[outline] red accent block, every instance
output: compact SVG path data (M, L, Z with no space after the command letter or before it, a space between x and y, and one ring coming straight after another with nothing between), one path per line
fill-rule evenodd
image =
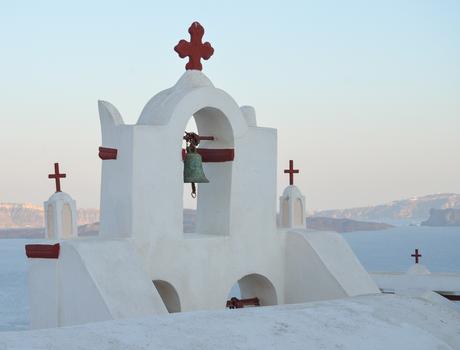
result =
M215 162L222 162L233 161L234 159L234 153L235 155L234 149L213 149L197 148L197 152L202 156L202 160L204 163ZM182 160L185 160L186 153L185 149L182 149Z
M99 147L99 157L103 160L112 160L117 159L117 154L118 150L114 148Z
M260 306L260 302L258 298L257 297L245 299L239 299L235 297L233 297L229 300L227 300L226 307L232 309L236 309L243 308L246 306Z
M25 246L25 248L26 254L28 258L39 258L54 259L58 259L60 250L60 244L58 243L53 245L49 244L29 244Z

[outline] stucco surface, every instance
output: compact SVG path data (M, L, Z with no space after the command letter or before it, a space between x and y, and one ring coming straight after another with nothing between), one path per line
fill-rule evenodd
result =
M0 333L0 349L83 349L96 348L101 350L134 349L188 349L192 350L219 349L263 349L302 350L309 349L374 350L403 349L434 350L452 350L460 348L460 313L450 304L440 304L424 298L393 295L377 295L322 302L250 309L183 313L137 319L117 320L86 325L37 331L15 332Z

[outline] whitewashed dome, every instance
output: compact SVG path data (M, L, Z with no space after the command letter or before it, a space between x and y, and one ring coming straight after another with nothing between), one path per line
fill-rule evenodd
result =
M297 186L293 185L290 185L286 187L283 192L282 197L289 198L295 198L302 197L302 194Z
M426 275L431 274L431 273L425 265L419 264L415 264L409 268L406 273L412 275Z
M68 194L64 192L60 191L58 192L56 192L52 195L50 197L48 201L60 201L69 202L73 201L72 197Z

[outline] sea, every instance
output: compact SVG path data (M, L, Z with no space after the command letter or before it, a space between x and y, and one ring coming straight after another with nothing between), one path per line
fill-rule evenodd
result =
M400 272L406 271L414 263L414 259L411 255L417 247L422 256L421 261L431 272L460 272L460 227L432 227L404 226L381 231L366 231L347 233L342 234L366 269L371 272L377 271ZM0 239L0 331L25 330L29 328L27 278L27 262L24 249L25 244L38 242L38 240L26 239Z

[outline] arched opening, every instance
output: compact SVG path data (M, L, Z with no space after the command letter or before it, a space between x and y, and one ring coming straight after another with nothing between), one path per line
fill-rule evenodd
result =
M258 298L260 306L264 306L277 305L277 294L275 288L269 279L262 275L258 274L250 274L245 276L239 280L233 285L228 295L228 299L235 297L239 299L247 299Z
M196 233L196 219L197 199L191 197L191 184L187 183L184 183L183 188L183 233ZM185 131L189 132L193 132L198 134L198 130L196 125L195 118L191 117L188 122ZM184 149L186 148L186 144L185 140L182 140L182 148Z
M55 238L55 234L54 229L55 231L54 224L53 205L48 203L46 216L47 220L46 222L47 228L47 239L51 239Z
M169 283L163 280L154 280L153 283L164 303L169 313L181 312L180 300L177 292L175 288Z
M203 162L203 170L210 183L197 184L197 199L190 198L190 184L184 184L184 209L192 209L184 211L184 233L188 233L193 232L198 234L217 235L228 235L230 222L230 202L232 169L233 161L220 161L216 162ZM205 149L234 149L234 143L233 130L229 121L223 112L215 108L210 107L206 107L195 112L189 121L185 130L196 132L201 136L212 136L214 140L202 140L198 148ZM194 203L196 206L196 214L193 221L193 215Z
M65 238L70 238L72 235L72 212L69 204L66 202L63 206L62 211L62 237Z
M303 211L303 207L302 202L300 198L297 198L294 202L294 216L293 221L294 219L294 225L298 227L304 226L305 224L303 221L303 216L304 218Z

